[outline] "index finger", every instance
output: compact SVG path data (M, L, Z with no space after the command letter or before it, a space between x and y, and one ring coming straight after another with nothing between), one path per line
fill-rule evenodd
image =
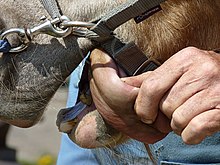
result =
M195 49L197 52L197 49L193 48L189 48L182 50L177 53L169 59L158 68L149 74L148 74L146 78L143 82L140 88L135 104L135 110L138 116L140 117L142 121L148 124L152 124L155 120L158 113L160 101L168 90L175 84L182 75L186 72L188 68L191 63L189 60L186 60L186 57L190 57L187 54L195 52Z

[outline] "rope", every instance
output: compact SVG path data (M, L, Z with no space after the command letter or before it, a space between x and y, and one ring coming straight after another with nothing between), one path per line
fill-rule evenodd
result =
M11 47L10 43L6 40L0 40L0 53L8 53L10 51Z

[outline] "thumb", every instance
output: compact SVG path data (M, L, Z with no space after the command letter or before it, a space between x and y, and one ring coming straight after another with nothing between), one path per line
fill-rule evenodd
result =
M108 102L111 102L111 104L118 103L119 99L121 101L121 105L123 105L128 102L132 102L132 104L137 96L138 90L138 89L123 82L120 78L118 74L118 68L117 66L111 58L104 52L100 50L96 49L95 48L91 54L90 58L91 62L92 73L94 82L103 99Z
M122 81L127 84L134 87L140 88L141 85L144 80L148 78L148 77L151 72L151 71L147 72L146 72L136 76L126 77L121 78L121 82Z

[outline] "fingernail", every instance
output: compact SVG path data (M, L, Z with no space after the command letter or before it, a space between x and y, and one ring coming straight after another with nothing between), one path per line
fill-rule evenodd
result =
M142 119L140 120L146 124L153 124L153 121L149 119L140 118Z

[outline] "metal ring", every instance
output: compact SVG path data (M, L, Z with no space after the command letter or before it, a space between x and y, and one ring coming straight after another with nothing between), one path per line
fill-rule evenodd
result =
M7 38L8 35L12 34L16 34L20 37L25 37L25 33L24 29L17 28L14 28L10 29L4 32L0 35L0 39L2 39L2 40ZM28 43L26 43L22 41L22 42L19 46L15 47L12 47L9 52L14 53L20 52L27 48L28 47Z

